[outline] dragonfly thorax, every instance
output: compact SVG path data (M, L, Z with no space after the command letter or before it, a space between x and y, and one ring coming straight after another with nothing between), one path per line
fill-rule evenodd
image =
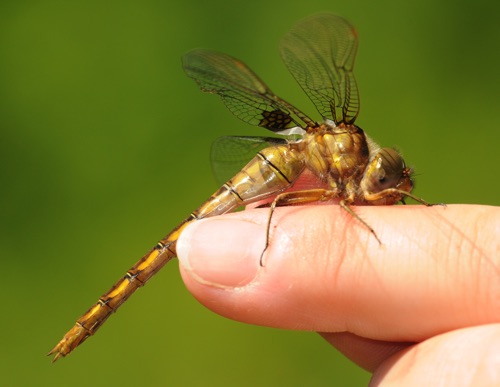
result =
M340 124L336 127L327 123L314 127L308 128L307 133L304 137L304 150L306 167L312 172L321 180L329 184L332 188L344 191L351 186L358 185L369 160L369 150L365 134L362 129L354 125L348 124Z

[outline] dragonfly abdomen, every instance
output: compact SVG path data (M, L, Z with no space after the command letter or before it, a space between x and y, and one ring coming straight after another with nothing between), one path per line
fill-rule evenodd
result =
M125 276L121 279L107 292L99 298L98 302L94 305L83 315L79 318L74 326L63 338L49 353L49 355L55 353L54 362L60 357L68 354L85 341L89 337L94 334L110 315L118 309L138 288L142 286L175 255L174 251L160 241L156 246L149 251L131 268L127 272Z
M192 214L199 219L222 214L233 211L238 207L252 203L272 196L291 186L304 169L304 162L302 154L288 145L278 145L263 149L239 172L216 192L201 206Z
M68 354L89 337L94 334L110 315L118 309L138 288L142 286L171 259L176 256L176 243L181 233L187 225L194 221L204 218L219 215L233 211L240 206L263 199L278 193L287 188L297 179L304 167L303 159L299 153L287 145L280 145L262 149L244 168L225 184L204 203L149 251L107 292L84 315L79 318L74 326L53 349L48 355L56 353L53 361Z

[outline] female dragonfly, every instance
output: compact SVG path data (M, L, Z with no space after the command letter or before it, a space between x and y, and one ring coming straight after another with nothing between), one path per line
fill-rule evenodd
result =
M183 56L183 67L188 76L194 79L203 91L219 95L232 113L244 121L267 129L284 137L278 138L236 137L222 139L218 144L230 144L249 150L258 146L255 157L196 210L148 252L106 293L83 315L48 355L55 354L53 361L68 354L97 331L109 316L169 261L176 256L176 243L180 234L188 224L197 220L226 213L251 203L273 197L267 228L266 248L268 244L272 212L276 206L308 203L333 199L338 199L341 207L357 219L378 239L374 230L354 213L350 206L358 204L389 205L404 201L407 196L425 205L431 205L412 194L411 170L407 168L400 154L392 149L379 147L367 137L362 129L354 124L359 112L359 96L353 70L358 41L354 27L343 18L332 14L317 14L297 23L280 41L280 52L285 65L316 107L322 117L322 122L316 122L301 111L276 95L242 62L228 55L208 50L194 50ZM315 175L322 188L294 191L289 189L306 169Z

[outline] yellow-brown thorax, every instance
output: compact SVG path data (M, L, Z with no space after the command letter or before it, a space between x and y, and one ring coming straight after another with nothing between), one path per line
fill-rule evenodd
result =
M389 148L381 148L367 137L362 129L353 124L343 124L336 125L327 119L324 124L314 127L308 127L302 141L290 145L297 148L303 153L305 168L311 171L321 181L328 185L332 197L342 199L349 203L379 205L393 204L401 200L404 196L403 192L410 193L413 187L413 183L411 179L411 170L407 168L402 157L396 150Z
M306 168L316 175L320 180L327 183L331 190L338 191L338 196L349 197L355 194L357 190L364 171L369 161L369 151L367 141L363 130L354 125L348 125L342 124L338 126L330 126L327 122L317 127L308 129L303 141Z

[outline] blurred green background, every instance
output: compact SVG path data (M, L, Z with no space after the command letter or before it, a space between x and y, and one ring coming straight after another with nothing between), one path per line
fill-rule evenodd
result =
M220 135L261 133L233 117L216 97L205 95L181 72L181 55L194 47L212 48L232 54L248 63L277 93L317 118L315 110L280 62L277 47L279 39L297 20L319 11L331 11L345 16L357 26L361 39L356 71L363 104L358 124L383 146L398 146L418 175L417 194L430 202L500 204L498 170L500 79L500 2L485 1L353 1L311 0L300 2L242 1L43 1L3 0L0 4L0 255L2 263L0 385L9 386L147 385L235 386L367 385L370 375L346 360L314 333L294 332L249 326L221 318L199 305L184 288L177 271L177 261L168 265L92 338L69 357L53 365L45 355L82 314L154 243L216 190L208 159L211 141Z

